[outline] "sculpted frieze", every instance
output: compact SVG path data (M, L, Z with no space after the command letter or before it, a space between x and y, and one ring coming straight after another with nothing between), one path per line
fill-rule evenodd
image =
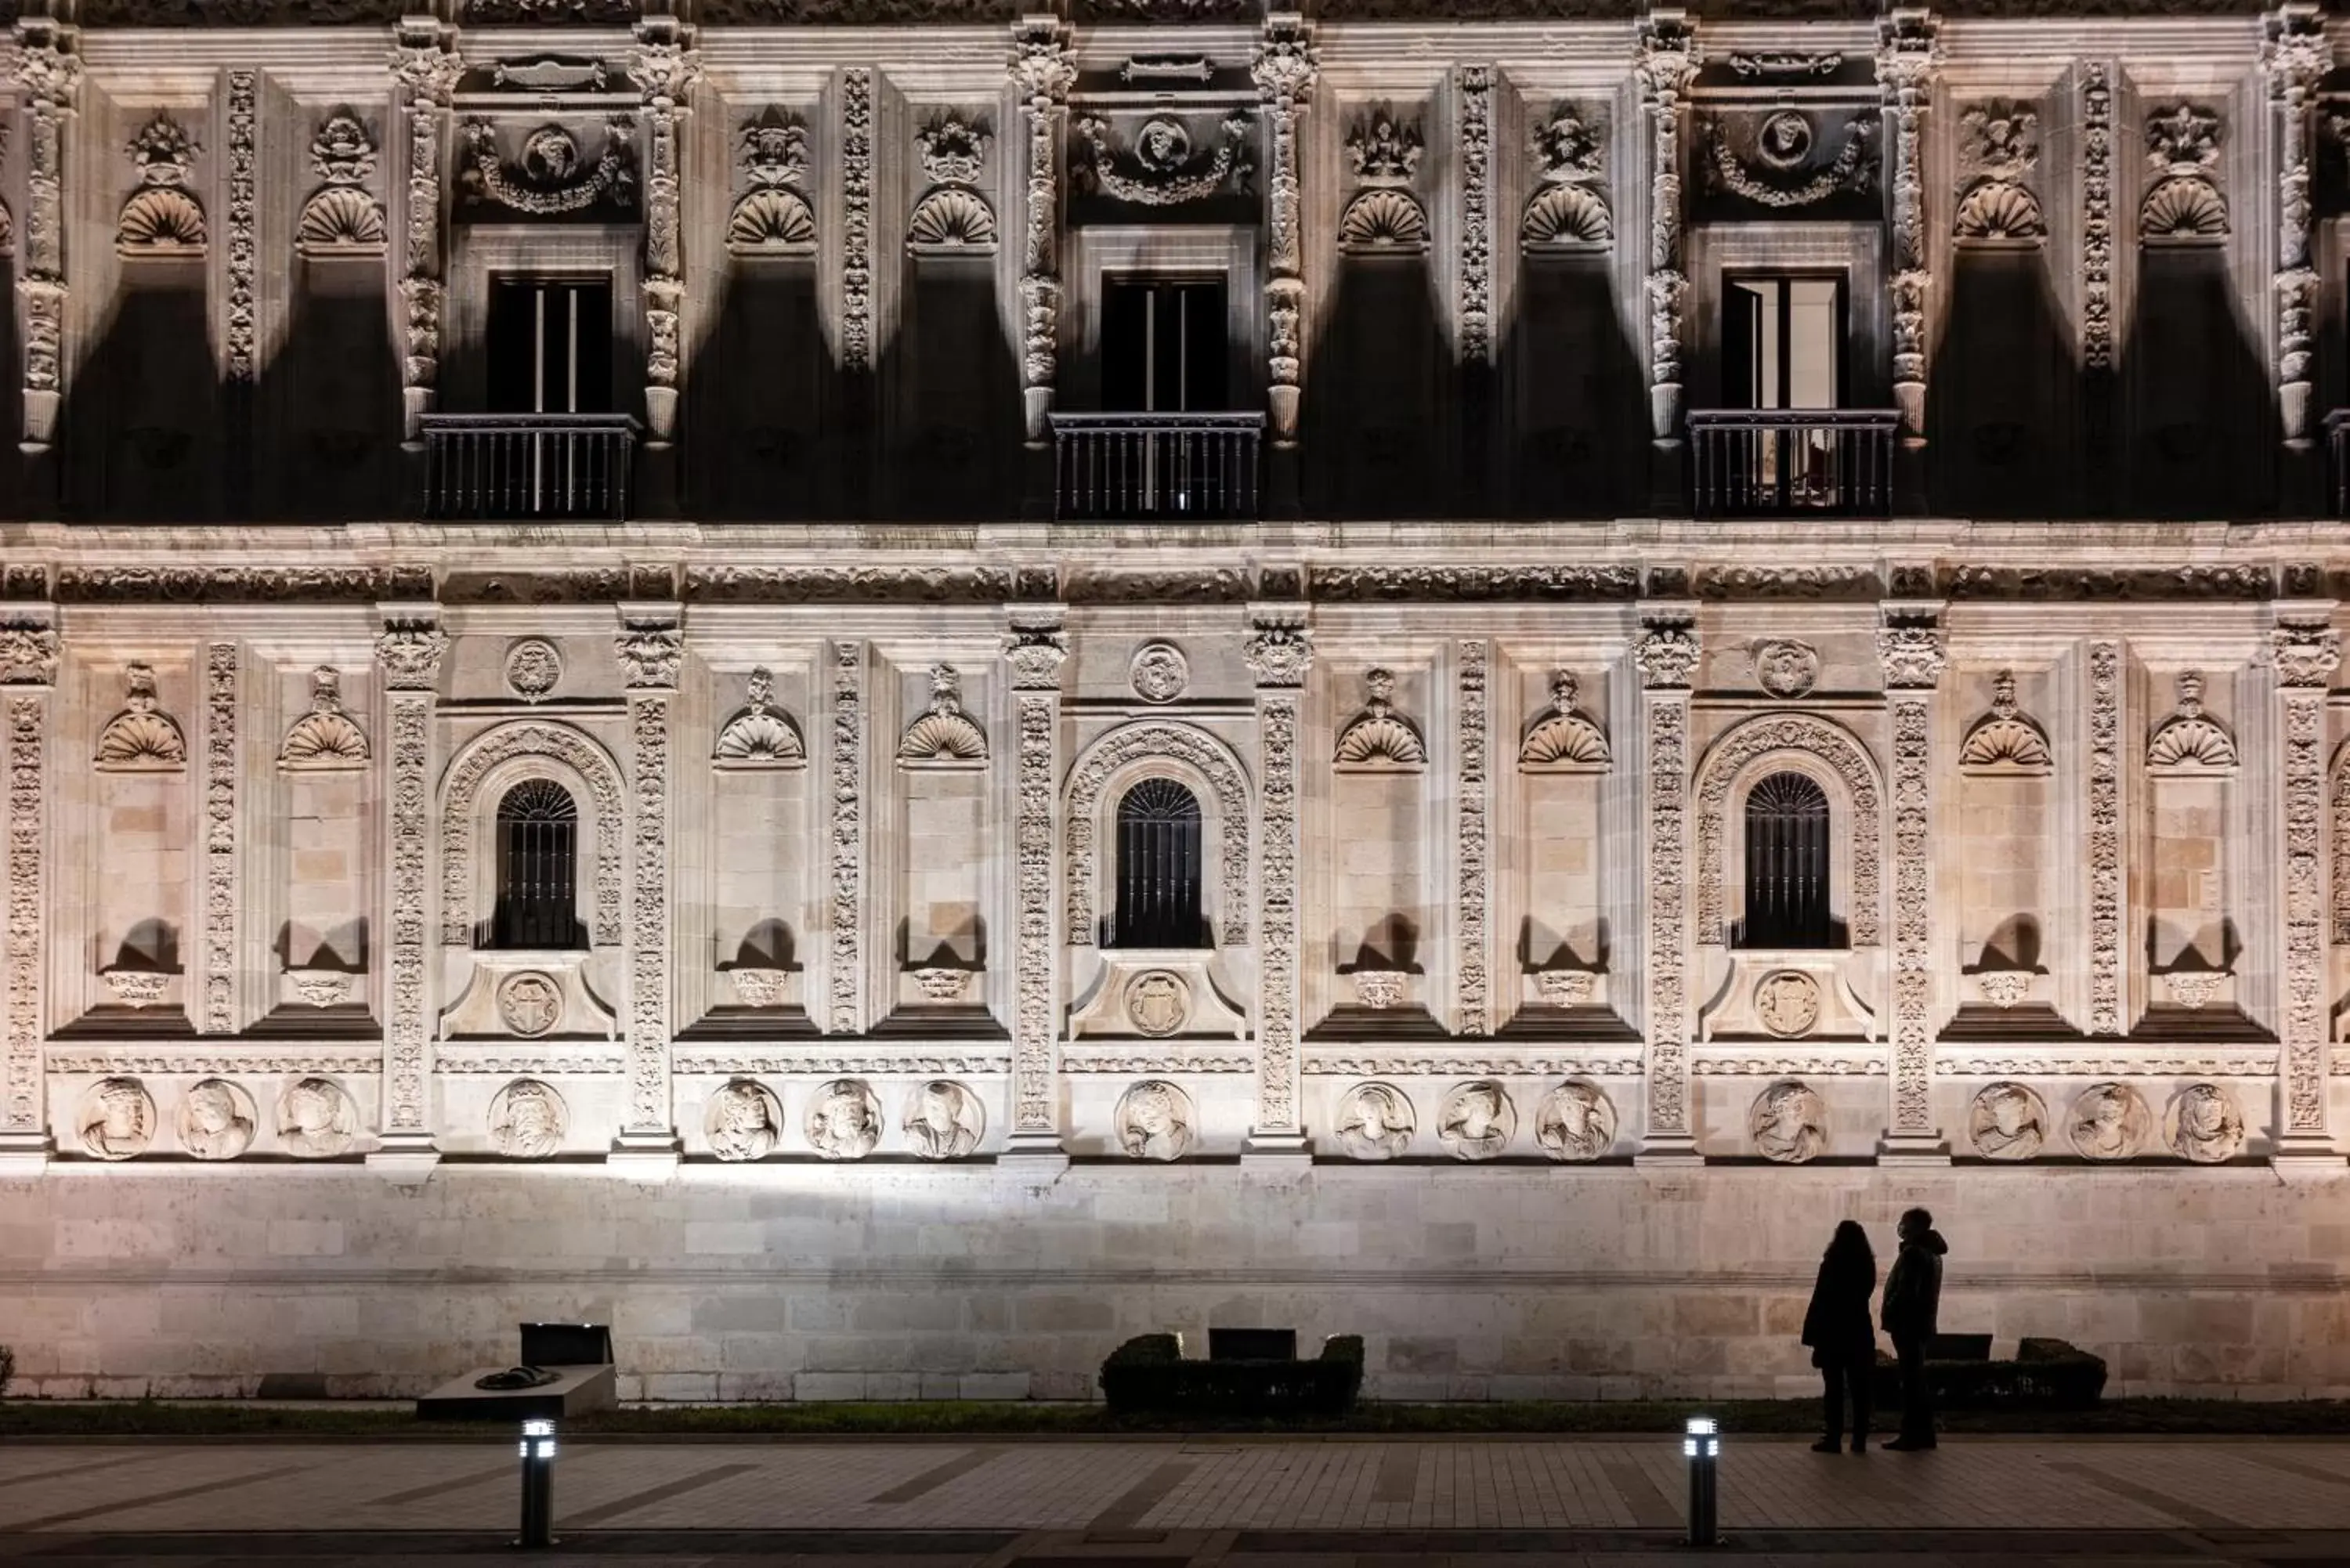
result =
M489 208L536 218L569 217L600 209L620 213L633 211L637 203L637 174L632 145L635 129L625 116L608 117L597 158L590 163L578 136L564 124L547 123L524 133L511 161L502 149L496 125L484 119L469 119L462 129L461 210L478 213Z
M1626 601L1639 596L1638 567L1594 566L1315 566L1309 573L1309 597L1326 602Z
M1211 131L1196 128L1182 115L1159 111L1124 133L1105 114L1094 113L1075 117L1071 122L1073 188L1079 193L1144 206L1170 207L1202 202L1227 192L1245 195L1255 171L1249 115L1235 111L1222 116Z
M1876 119L1873 111L1851 111L1838 126L1824 114L1785 106L1765 112L1726 111L1704 117L1699 121L1709 188L1766 209L1783 210L1818 205L1839 194L1869 197L1877 187Z
M479 26L511 25L541 26L572 25L597 26L627 26L638 20L639 9L637 0L462 0L461 16L464 23Z
M432 590L432 570L426 566L375 567L285 566L272 567L86 567L68 566L57 570L55 592L58 602L93 604L147 603L255 603L368 604L387 600L431 598Z
M76 10L81 26L141 27L216 26L230 27L356 26L390 26L410 8L404 0L88 0Z
M1582 1056L1533 1052L1521 1054L1491 1050L1469 1054L1380 1050L1308 1052L1304 1058L1303 1072L1315 1076L1509 1077L1523 1076L1637 1076L1644 1065L1638 1054L1621 1056Z
M1005 1051L842 1051L821 1046L810 1048L680 1049L673 1054L672 1067L680 1075L892 1075L953 1074L978 1075L1001 1075L1010 1072L1010 1054Z
M989 567L949 568L847 567L820 568L719 566L689 568L685 576L685 597L712 602L858 604L994 604L1014 597L1014 578L1011 569Z
M1748 600L1867 601L1878 597L1882 585L1874 567L1856 566L1700 566L1691 574L1689 591L1696 597L1714 601Z
M1024 8L1018 0L703 0L696 15L702 24L774 26L908 26L936 23L1008 23Z
M2185 565L2170 567L2012 567L1965 566L1944 568L1938 580L1941 596L1954 599L2061 600L2266 600L2274 596L2273 570L2266 565Z

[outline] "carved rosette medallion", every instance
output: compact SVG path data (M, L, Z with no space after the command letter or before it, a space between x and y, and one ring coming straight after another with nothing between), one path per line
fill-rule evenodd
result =
M551 1031L562 1016L562 1000L559 987L550 976L536 971L524 971L506 976L496 988L495 1003L500 1021L511 1033L526 1037L536 1037Z
M1134 654L1129 666L1129 682L1136 694L1144 701L1156 703L1170 702L1182 695L1191 680L1188 661L1179 647L1167 641L1153 641L1143 644Z
M236 982L239 963L238 784L241 777L237 739L239 649L234 641L207 644L204 656L204 877L203 1032L211 1034L234 1033L239 1027Z
M394 619L377 639L376 659L388 692L390 739L388 790L389 859L388 983L389 1002L383 1064L386 1132L393 1137L425 1137L425 1076L429 1023L427 1009L431 813L430 786L433 695L447 639L438 627L426 622Z
M523 701L536 703L552 696L562 677L563 668L560 653L555 644L544 638L525 638L509 646L504 663L504 677L509 691Z

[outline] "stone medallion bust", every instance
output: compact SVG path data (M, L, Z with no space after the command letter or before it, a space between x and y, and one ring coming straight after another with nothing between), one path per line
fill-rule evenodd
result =
M137 1078L109 1077L93 1086L83 1101L78 1122L83 1151L94 1158L108 1160L128 1159L144 1152L152 1141L157 1119L153 1100Z
M182 1145L195 1159L222 1160L236 1158L251 1147L257 1127L257 1113L249 1096L236 1085L220 1078L206 1078L191 1086L182 1096L176 1122Z
M1750 1114L1750 1133L1758 1152L1779 1163L1804 1163L1819 1156L1827 1147L1825 1106L1818 1095L1800 1081L1783 1080L1771 1085L1755 1101Z
M773 1153L780 1141L781 1108L773 1093L754 1080L736 1077L713 1092L705 1108L704 1129L712 1153L719 1159L728 1161L757 1160Z
M878 1145L883 1124L881 1105L871 1088L860 1080L842 1079L827 1083L818 1089L805 1115L805 1129L810 1144L824 1158L837 1160L859 1159L871 1153Z
M1340 1147L1351 1158L1373 1160L1391 1158L1405 1153L1416 1128L1416 1116L1409 1099L1399 1089L1383 1083L1367 1083L1351 1089L1338 1103L1336 1130Z
M537 1079L523 1078L507 1085L494 1099L490 1110L490 1138L494 1150L507 1158L536 1159L549 1158L559 1151L564 1138L567 1118L563 1100L553 1087Z
M1595 1085L1570 1081L1550 1091L1538 1108L1536 1129L1537 1142L1553 1159L1566 1162L1584 1162L1600 1158L1614 1144L1617 1119L1610 1099Z
M1195 1115L1189 1096L1180 1087L1161 1080L1148 1080L1132 1086L1121 1096L1114 1120L1121 1147L1131 1158L1171 1162L1189 1153L1195 1143Z

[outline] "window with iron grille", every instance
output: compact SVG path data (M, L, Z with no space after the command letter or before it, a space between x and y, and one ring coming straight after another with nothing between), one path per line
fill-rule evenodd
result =
M577 811L572 794L553 781L534 778L516 784L501 798L496 815L497 877L490 947L504 950L560 950L581 946L576 911Z
M1118 807L1117 895L1109 946L1133 948L1194 948L1207 945L1201 906L1201 810L1194 794L1175 781L1161 778L1142 780L1124 795Z
M1734 945L1748 948L1807 949L1841 946L1830 906L1830 821L1827 798L1818 783L1797 772L1780 772L1762 778L1750 791L1745 803L1745 910L1733 935Z

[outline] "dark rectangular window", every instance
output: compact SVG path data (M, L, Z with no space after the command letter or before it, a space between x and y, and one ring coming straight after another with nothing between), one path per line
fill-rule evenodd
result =
M1227 409L1227 309L1224 280L1151 277L1106 277L1103 295L1102 378L1105 412L1210 412Z
M1845 331L1844 285L1841 276L1731 275L1724 277L1723 407L1753 410L1825 410L1841 407Z
M608 278L577 279L498 275L491 280L488 319L488 410L496 413L604 413L612 411L612 286Z

